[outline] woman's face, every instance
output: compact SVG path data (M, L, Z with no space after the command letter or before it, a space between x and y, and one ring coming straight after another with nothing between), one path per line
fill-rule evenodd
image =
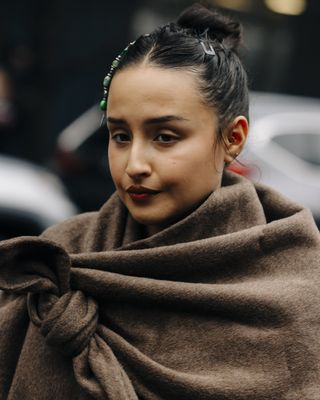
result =
M110 134L110 139L108 152L111 174L119 196L135 220L147 226L148 233L154 233L184 217L204 201L212 191L220 186L224 163L225 149L221 143L216 143L217 118L213 110L201 101L194 76L186 71L167 69L146 65L139 65L124 69L115 74L110 87L107 111L107 122Z

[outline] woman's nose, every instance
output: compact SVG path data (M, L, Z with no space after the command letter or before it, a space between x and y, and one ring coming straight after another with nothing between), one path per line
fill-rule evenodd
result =
M138 177L149 176L152 170L149 158L148 150L144 146L132 145L129 155L125 172L126 172L129 177L133 179Z

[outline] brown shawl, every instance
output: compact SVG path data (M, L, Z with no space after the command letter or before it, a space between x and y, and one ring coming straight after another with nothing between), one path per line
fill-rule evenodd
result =
M195 211L183 220L148 238L142 238L141 227L131 219L115 194L99 212L83 214L49 229L41 238L22 237L0 243L0 286L4 291L0 305L0 399L19 400L57 399L162 400L180 399L249 400L320 400L320 249L319 234L309 211L294 204L268 188L253 185L245 179L229 174L224 177L223 187L215 192Z

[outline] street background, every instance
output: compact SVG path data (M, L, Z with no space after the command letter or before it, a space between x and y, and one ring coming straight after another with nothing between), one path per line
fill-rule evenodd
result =
M102 91L101 82L113 58L136 36L174 18L184 7L194 2L183 0L169 0L155 1L147 0L113 1L93 0L89 1L49 0L45 2L38 0L1 0L0 7L0 98L9 98L12 103L10 120L6 127L3 122L0 132L0 152L17 155L40 164L48 164L55 150L55 141L60 131L79 115L100 99ZM320 1L278 0L273 1L255 0L211 0L210 4L222 7L244 23L247 49L243 54L250 79L250 88L255 90L320 97L320 70L319 33ZM286 14L277 10L283 4L287 7Z

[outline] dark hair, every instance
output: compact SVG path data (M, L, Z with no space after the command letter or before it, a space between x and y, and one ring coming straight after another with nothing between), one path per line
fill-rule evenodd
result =
M200 91L205 102L210 105L216 110L219 121L219 138L222 139L222 130L238 115L243 115L248 118L248 93L247 76L238 54L238 48L241 41L241 28L240 24L216 11L207 8L199 4L195 4L183 11L176 22L170 23L158 28L149 34L140 36L128 49L123 55L115 73L120 70L132 65L138 64L146 60L149 64L165 68L186 69L194 73L198 80ZM203 46L210 49L210 44L214 50L215 56L206 54Z

